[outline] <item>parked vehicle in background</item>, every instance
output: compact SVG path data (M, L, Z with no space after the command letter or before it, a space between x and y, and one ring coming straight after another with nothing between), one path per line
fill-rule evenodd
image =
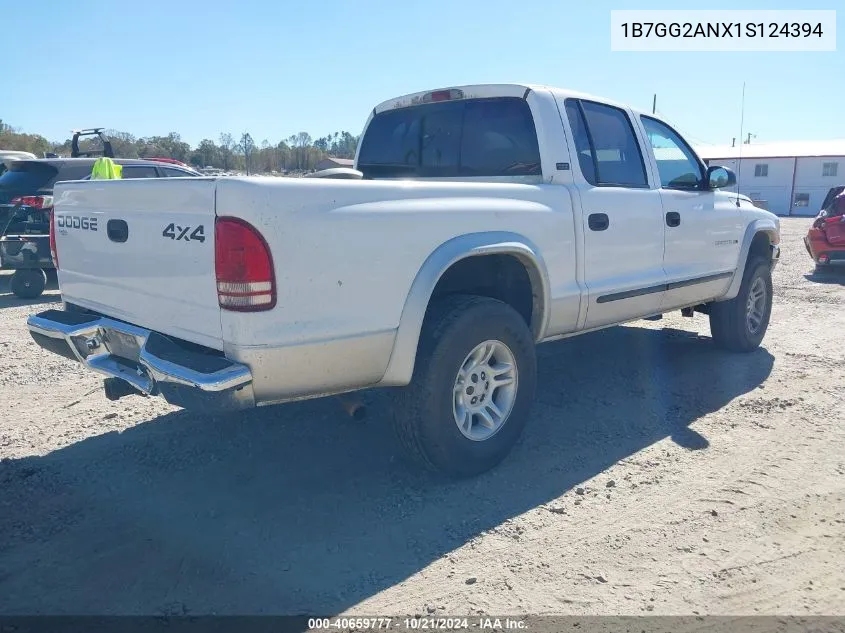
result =
M14 269L10 284L13 293L22 298L33 298L42 294L47 282L46 271L54 268L49 245L50 214L53 207L53 187L59 181L88 179L97 157L67 158L15 160L0 177L0 269ZM201 174L180 167L147 160L118 158L112 160L123 166L123 179L182 177L196 177Z
M726 349L744 353L759 346L766 332L772 305L771 271L779 257L779 218L726 190L737 181L730 169L706 165L670 125L658 118L603 99L549 87L511 84L456 87L399 97L376 106L367 123L354 164L359 180L325 178L209 178L186 180L74 182L57 184L54 216L58 273L65 309L44 311L27 320L36 343L105 375L106 396L115 399L135 393L160 395L175 405L212 411L277 403L373 387L395 387L394 427L408 454L427 467L454 476L475 476L507 456L529 417L537 382L535 344L680 309L684 315L708 313L714 342Z
M13 150L0 150L0 175L6 171L8 167L7 166L12 160L33 159L37 158L35 154L28 152Z
M815 219L804 239L805 246L810 256L816 264L817 269L823 269L832 265L845 265L845 186L838 186L830 189L823 202L821 211Z
M8 160L33 159L38 158L34 153L29 152L14 150L0 150L0 161L5 162Z
M842 194L845 193L845 185L841 185L830 188L822 204L818 217L824 216L833 206L835 199Z
M175 173L177 171L175 170L167 175L171 177L183 177L188 175L195 176L202 176L203 174L181 161L172 158L154 157L146 157L145 160L163 163L174 166L192 173L189 174Z

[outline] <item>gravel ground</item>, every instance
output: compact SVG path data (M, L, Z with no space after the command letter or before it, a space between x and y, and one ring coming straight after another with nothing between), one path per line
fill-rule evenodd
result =
M784 219L783 260L776 270L773 320L762 350L736 356L713 349L706 317L671 315L658 322L641 322L540 347L539 401L523 440L505 464L478 479L457 483L438 482L405 466L387 426L387 403L383 394L367 394L370 418L364 425L346 418L334 401L314 401L226 416L204 417L184 413L156 399L129 397L115 403L105 400L97 377L37 347L25 332L25 317L59 301L55 288L37 302L22 302L8 294L8 275L0 277L0 400L5 403L0 435L0 613L99 614L311 613L404 614L845 614L845 436L842 380L845 370L845 275L815 275L802 243L808 220Z

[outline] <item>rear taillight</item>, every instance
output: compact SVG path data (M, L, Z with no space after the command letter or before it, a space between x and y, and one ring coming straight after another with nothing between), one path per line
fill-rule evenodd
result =
M57 254L55 227L55 215L53 209L50 212L49 241L49 246L54 266L58 271L59 267L59 262Z
M272 309L276 302L275 278L272 258L269 247L260 233L251 224L236 218L222 217L217 219L215 227L215 261L218 301L221 308L236 311L259 311Z
M10 202L14 205L20 205L45 210L51 208L53 205L53 196L21 196L13 198Z

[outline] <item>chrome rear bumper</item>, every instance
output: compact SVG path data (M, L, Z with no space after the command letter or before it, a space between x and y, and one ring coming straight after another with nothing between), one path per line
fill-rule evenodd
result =
M168 402L191 409L210 409L245 408L254 406L251 371L246 365L229 360L217 352L172 339L150 330L105 317L79 312L49 310L29 317L27 324L33 339L43 348L76 361L105 376L121 379L143 394L163 396Z

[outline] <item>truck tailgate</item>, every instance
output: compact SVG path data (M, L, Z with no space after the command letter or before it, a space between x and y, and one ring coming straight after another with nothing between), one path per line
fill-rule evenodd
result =
M222 349L220 316L216 289L214 243L215 203L215 179L172 178L57 183L54 192L55 228L60 287L64 300L127 322L216 349Z

